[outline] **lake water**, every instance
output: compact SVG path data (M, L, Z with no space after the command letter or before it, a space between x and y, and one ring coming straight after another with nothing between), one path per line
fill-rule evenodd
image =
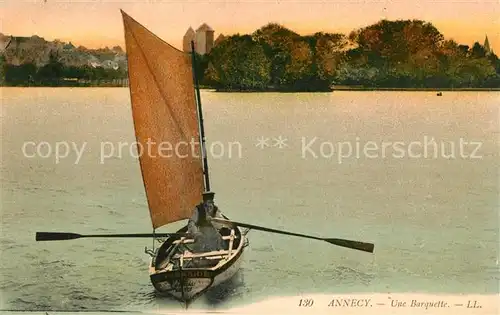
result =
M499 200L499 93L477 92L444 92L441 98L430 92L342 92L307 94L228 94L203 91L202 96L209 149L212 187L221 210L233 220L325 237L339 237L375 243L375 254L354 251L311 240L252 231L241 271L232 283L197 300L192 307L221 309L262 300L267 296L325 293L416 292L442 294L490 294L499 292ZM156 296L147 273L148 256L143 247L152 245L149 239L86 239L57 242L34 242L35 231L67 231L85 234L152 232L138 162L128 149L135 142L128 90L123 88L28 88L2 88L1 104L2 176L0 262L0 308L23 310L141 310L179 307L178 303ZM54 152L47 152L49 145L54 150L58 142L74 145L82 152L79 159L73 148L65 158L56 159ZM173 231L182 225L177 222L158 231ZM39 153L47 158L36 156L35 145L42 143ZM267 140L262 148L256 146L260 137Z

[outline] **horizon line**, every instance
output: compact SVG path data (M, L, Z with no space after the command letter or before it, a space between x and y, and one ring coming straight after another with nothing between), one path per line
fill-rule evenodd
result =
M0 31L0 35L15 38L27 38L38 37L48 42L60 41L60 42L74 45L76 48L81 47L94 50L101 49L111 49L118 46L125 51L125 43L124 39L117 40L115 39L110 39L110 42L116 42L107 44L101 39L93 38L89 38L83 41L88 43L87 44L83 43L81 39L72 39L61 37L54 37L33 33L30 35L19 34L21 35L7 34ZM349 32L345 32L337 31L339 32L323 31L323 30L312 32L306 32L296 31L289 27L288 27L281 23L270 22L256 29L255 31L269 24L278 24L301 36L310 36L321 32L333 34L341 34L348 37L351 32L360 28L355 29ZM490 47L494 50L491 40L486 31L482 40L476 38L472 43L466 44L461 41L457 40L452 36L447 36L440 32L444 38L443 40L452 40L461 45L465 45L472 47L476 42L483 46L485 40L488 39ZM225 37L240 35L250 35L254 32L249 33L235 32L230 34L221 32L216 37L222 35ZM89 40L91 42L101 42L100 46L96 45L88 45ZM176 39L175 42L182 44L182 36L180 39ZM169 43L173 43L174 41L170 41L165 38L161 39ZM190 25L186 30L193 29ZM391 20L383 19L386 21L398 21L396 20ZM201 23L205 25L209 23ZM418 20L417 18L412 20ZM170 45L174 46L176 45L172 44Z

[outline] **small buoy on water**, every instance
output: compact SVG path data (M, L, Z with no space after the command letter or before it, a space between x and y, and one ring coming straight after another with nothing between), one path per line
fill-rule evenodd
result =
M438 96L442 96L442 92L438 92L437 95Z

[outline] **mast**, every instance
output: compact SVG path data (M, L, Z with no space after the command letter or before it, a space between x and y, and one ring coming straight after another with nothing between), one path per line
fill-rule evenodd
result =
M192 57L192 66L193 78L195 86L196 96L196 100L199 118L200 139L200 143L203 163L203 169L205 188L206 192L210 191L210 183L209 178L208 163L205 145L205 135L203 121L203 114L202 110L200 92L198 79L196 73L196 59L195 52L194 41L191 41Z

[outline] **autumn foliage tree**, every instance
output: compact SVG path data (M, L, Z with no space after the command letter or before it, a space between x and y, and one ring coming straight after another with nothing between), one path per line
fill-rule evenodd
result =
M205 82L221 90L263 90L268 86L271 78L269 69L271 64L264 52L263 47L253 40L251 36L247 35L242 36L236 35L226 39L212 50L208 58L208 64L205 75Z
M337 80L346 83L355 83L368 86L383 87L492 87L497 85L499 74L494 65L498 59L494 54L488 54L478 42L471 48L458 44L452 40L445 40L443 35L430 23L419 20L410 20L388 21L384 20L377 23L350 33L350 39L358 46L347 53L348 61L340 71Z
M251 36L247 35L243 36L237 35L225 39L210 52L205 83L212 85L221 90L266 90L289 91L308 91L329 90L337 68L342 59L341 50L347 42L344 36L340 34L334 34L318 33L311 36L302 36L278 24L269 24L254 32Z

